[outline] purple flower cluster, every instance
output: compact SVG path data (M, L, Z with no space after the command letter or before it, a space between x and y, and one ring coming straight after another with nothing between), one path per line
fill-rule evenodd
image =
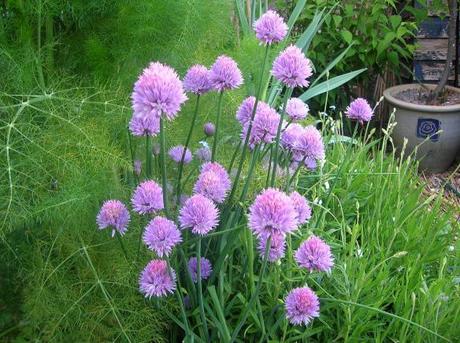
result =
M115 235L116 231L121 235L124 235L127 229L128 224L130 220L130 216L129 212L126 207L121 201L117 200L107 200L102 206L98 214L96 219L99 229L104 229L108 227L112 227L112 237Z
M259 102L252 126L252 127L249 139L249 146L252 148L261 143L271 143L276 136L278 127L280 120L280 115L272 108L263 102ZM248 133L249 125L247 124L243 126L242 137L243 141L245 140Z
M300 225L306 222L311 216L311 210L306 199L297 192L292 192L289 196L277 189L269 188L258 195L249 210L249 214L248 223L249 227L259 240L257 248L261 257L263 257L268 239L271 239L269 250L268 261L273 262L278 260L284 256L286 242L285 241L286 235L292 232Z
M263 143L271 143L276 136L278 127L280 120L280 115L266 103L262 101L259 101L256 109L249 139L249 144L252 149L258 144ZM255 98L251 96L245 99L241 104L237 112L236 117L242 126L242 139L245 140L249 129L249 124L255 104Z
M148 248L155 252L159 257L168 256L176 245L182 242L181 234L174 222L166 218L159 216L157 216L150 221L144 232L143 239Z
M275 11L269 10L258 19L253 25L255 30L257 39L262 43L268 45L279 42L284 39L288 31L288 27L281 16L277 13Z
M181 163L182 159L182 155L184 154L184 148L185 150L185 154L183 160L183 164L188 164L192 161L193 157L191 151L187 148L186 148L182 145L177 145L179 146L172 147L169 151L168 153L171 159L177 163Z
M183 84L185 91L200 95L204 94L212 89L211 83L209 77L209 70L205 66L201 65L193 65L187 72L184 78Z
M272 74L275 78L283 83L288 87L292 88L299 87L306 87L310 84L307 79L311 77L313 73L312 71L311 62L298 47L291 45L278 55L273 64L272 70Z
M302 287L300 288L296 288L290 291L285 300L286 315L290 323L294 325L308 325L314 317L319 317L319 300L316 294L308 287Z
M317 163L323 161L325 157L325 149L321 134L315 127L310 125L305 128L298 124L291 124L283 131L281 138L281 143L284 148L291 153L294 161L299 162L303 162L310 169L316 169Z
M297 214L296 218L299 225L306 223L311 217L312 211L306 198L298 193L297 191L293 191L290 195L290 198L293 204Z
M306 118L308 114L309 110L309 108L301 99L297 98L293 98L289 99L286 105L286 113L288 116L290 120L295 121L301 120Z
M251 117L255 104L256 99L252 96L245 98L241 104L238 109L236 115L237 120L239 121L241 125L245 125L250 121Z
M142 272L140 276L139 281L140 291L144 294L146 298L166 296L169 293L173 293L176 288L176 275L174 270L168 268L166 261L162 260L155 259L150 261Z
M243 83L243 78L241 72L238 67L236 62L228 56L222 55L216 59L214 64L212 65L209 76L210 82L214 89L220 92L237 88Z
M158 62L150 63L148 68L145 69L136 82L134 86L134 90L131 97L134 113L134 117L148 118L159 117L164 114L170 120L174 119L179 111L182 104L187 98L184 92L182 83L177 74L171 67L164 65Z
M295 258L297 262L300 266L305 268L311 272L315 271L319 271L330 272L334 264L332 255L330 249L329 245L319 238L315 236L312 236L302 243L298 249L295 254Z
M361 124L370 121L373 115L373 110L369 104L366 99L360 98L353 100L347 108L345 113L347 117L352 120L357 120Z
M270 240L270 244L268 252L267 260L270 262L275 262L284 257L285 253L285 249L286 245L285 236L284 234L279 234L275 233L268 237L262 236L258 238L258 244L257 248L260 256L263 258L265 253L266 245L269 238Z
M258 195L249 210L248 226L257 237L267 237L274 234L280 234L284 235L293 231L297 228L297 213L289 196L279 190L272 188L268 188Z
M222 203L231 187L231 181L226 169L216 162L209 162L204 164L201 168L201 172L195 184L194 189L194 193L202 195L212 200L217 203Z
M217 226L219 213L215 205L211 200L200 194L196 194L186 200L179 214L179 220L181 228L184 229L190 228L194 234L205 235Z
M133 116L130 121L129 126L131 133L135 136L155 136L159 133L160 129L160 121L159 117L151 116Z
M212 267L211 262L207 259L201 256L200 261L200 271L201 279L204 280L208 279L212 272ZM198 268L197 257L193 257L189 259L188 266L188 270L192 279L193 283L197 283L198 279L198 271L197 266Z
M163 209L164 208L163 199L163 190L155 181L151 180L147 180L138 185L135 190L132 199L131 199L134 211L138 212L140 214L154 213Z

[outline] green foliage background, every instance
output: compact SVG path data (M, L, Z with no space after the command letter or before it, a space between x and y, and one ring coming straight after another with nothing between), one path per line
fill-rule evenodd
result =
M238 40L233 23L233 2L220 0L90 1L26 1L14 0L1 7L0 49L0 142L0 217L1 233L0 339L18 341L127 341L174 341L176 328L154 306L139 295L137 288L138 266L125 262L116 241L96 229L94 219L101 202L113 196L128 201L131 168L127 140L126 123L131 114L129 99L133 81L150 60L159 60L174 66L182 76L192 63L211 64L218 54L226 53L234 57L243 68L246 82L244 89L231 93L225 100L223 142L236 142L237 125L233 119L236 107L246 93L252 93L261 51L252 36ZM423 198L413 162L401 163L371 144L349 152L346 144L331 145L323 175L303 175L298 186L311 199L323 199L328 192L325 181L330 185L340 171L327 211L316 201L312 223L294 239L295 246L312 232L320 234L332 244L337 266L331 277L315 279L315 286L321 298L338 299L343 302L322 301L322 318L309 329L289 328L274 321L283 317L281 305L266 322L275 337L285 337L286 341L312 340L317 341L435 341L440 340L412 323L428 328L452 340L460 335L453 319L459 317L458 244L453 239L459 228L452 218L452 209L442 210L439 198ZM193 98L169 130L168 145L182 142L193 107ZM239 290L245 289L246 256L235 250L235 269L227 271ZM198 122L199 127L215 114L215 96L206 96ZM252 317L245 339L250 342L260 335L257 321ZM138 232L132 229L126 236L127 251L136 251ZM237 316L245 304L236 301L229 308L229 317ZM267 287L261 297L268 307L275 300ZM193 149L202 137L200 130L195 130ZM136 140L136 155L143 153L143 142ZM225 156L232 151L232 145L223 143ZM306 275L300 274L292 283L300 284ZM139 264L145 264L149 257L144 251ZM263 184L262 174L253 187ZM275 284L274 272L267 283ZM133 228L143 226L134 219ZM295 267L287 265L286 272Z

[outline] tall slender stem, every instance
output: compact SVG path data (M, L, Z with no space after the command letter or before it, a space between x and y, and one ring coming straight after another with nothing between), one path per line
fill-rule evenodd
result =
M228 202L230 203L234 196L236 189L241 173L244 162L246 158L247 151L249 142L249 138L252 130L252 126L258 104L261 94L263 82L263 78L265 69L266 61L267 63L269 49L269 45L267 45L265 51L260 80L259 82L259 86L257 91L256 98L254 106L248 126L248 128L245 139L243 147L240 161L231 192L229 198Z
M190 143L191 138L195 124L198 112L200 97L200 95L197 95L196 102L196 104L189 131L186 140L179 165L177 185L176 190L177 188L176 196L177 200L177 204L178 206L180 202L181 186L181 182L183 171L183 166L186 153L188 147Z
M230 162L228 170L230 173L233 167L234 163L234 162L239 151L241 147L242 142L240 139L237 146L235 149Z
M151 137L150 135L146 135L145 147L146 163L146 174L149 179L152 177L152 156L151 141Z
M250 299L248 306L246 307L242 317L234 331L231 338L231 343L235 342L238 334L245 322L259 294L262 283L263 277L265 273L271 241L271 235L267 240L264 254L263 263L260 275L257 283L257 287Z
M212 149L212 155L211 160L213 163L216 159L217 151L217 147L218 137L220 125L220 119L222 107L222 105L223 91L221 91L218 98L217 113L215 127L215 131L213 144Z
M127 130L128 142L130 152L131 160L131 164L133 168L133 175L136 181L136 186L139 182L139 177L136 173L134 169L134 164L135 160L133 147L132 144L131 134L129 128L129 126L127 126Z
M206 336L208 336L208 331L206 318L204 310L203 297L202 291L201 272L201 237L199 237L197 244L196 252L197 258L197 274L198 294L198 298L200 314L202 323ZM208 337L206 337L206 340L209 341Z
M270 184L273 188L275 182L278 163L278 153L281 131L282 125L284 120L286 109L286 105L288 100L292 94L293 89L291 88L290 88L286 90L285 96L283 101L283 105L281 114L281 118L278 126L276 138L274 147L273 148L273 168L271 176L271 180Z
M121 238L121 236L117 231L115 234L120 245L125 257L126 261L129 262L129 261L126 249L125 248L124 244Z
M252 179L254 169L258 159L259 154L261 147L260 143L259 145L258 144L254 149L254 150L249 168L247 177L239 200L242 202L244 201L249 189L249 186Z
M163 116L161 116L160 121L160 165L161 170L163 194L164 210L167 217L169 216L167 196L167 187L166 166L165 159L166 149L165 145L166 145L165 133L164 122Z
M184 323L186 336L188 336L192 334L192 333L189 326L187 317L184 305L183 300L182 292L180 283L180 279L178 276L177 281L178 283L176 292L174 292L179 303L180 308ZM169 256L165 257L169 274L172 279L172 270L170 261Z

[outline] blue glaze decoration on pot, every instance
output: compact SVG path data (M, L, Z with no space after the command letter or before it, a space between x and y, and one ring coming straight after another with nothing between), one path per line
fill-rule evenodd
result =
M439 140L439 135L438 131L440 130L441 125L440 121L436 119L426 118L419 118L417 122L417 129L416 136L419 138L425 138L429 137L431 141L435 142Z

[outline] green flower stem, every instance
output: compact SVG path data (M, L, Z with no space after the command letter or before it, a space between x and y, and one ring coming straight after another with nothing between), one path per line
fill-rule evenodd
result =
M127 262L129 263L128 255L123 242L121 236L117 231L116 234L115 234L120 245L124 255Z
M222 108L223 91L222 90L219 94L217 108L217 114L216 118L214 139L212 149L212 154L211 161L213 162L216 160L217 150L218 137L220 125L220 119Z
M285 191L288 191L290 186L292 183L297 177L300 171L300 170L304 165L306 158L307 157L304 157L297 167L294 173L291 178L288 178L288 181L286 185Z
M163 198L164 206L164 210L167 218L169 216L167 196L167 186L166 167L165 158L166 150L165 152L166 147L165 136L164 119L163 116L161 116L160 121L160 162L162 181Z
M262 268L257 284L256 290L251 297L248 306L246 307L240 320L232 335L230 343L232 343L236 341L238 334L246 321L249 314L257 298L260 291L263 279L267 265L268 256L271 242L271 235L266 243L264 255Z
M232 156L229 166L228 170L230 173L233 167L234 163L234 162L239 151L241 147L242 141L240 140L239 139L238 144Z
M265 188L268 188L270 183L270 173L273 157L273 146L270 146L270 153L268 166L267 170L267 174Z
M150 135L146 135L145 149L146 159L146 174L149 179L152 177L152 156L151 141L151 137Z
M256 163L257 163L260 150L260 144L256 146L252 155L251 163L250 164L247 177L239 200L240 202L244 202L245 199L248 192L250 183L252 179L253 174Z
M189 131L186 140L182 154L181 160L179 164L177 185L176 190L177 188L176 196L177 200L177 204L178 206L180 201L181 187L181 180L183 172L184 158L185 160L186 151L190 143L190 142L195 124L198 112L199 105L200 99L200 95L197 95L196 102L196 104Z
M136 173L134 169L134 160L135 160L133 147L132 143L131 134L129 128L129 126L127 126L127 130L128 142L130 152L131 160L131 165L133 169L133 175L136 181L136 185L139 184L139 177Z
M238 184L244 162L245 161L248 148L249 140L252 129L253 122L258 104L261 95L265 66L268 58L269 46L267 44L265 51L260 80L255 102L254 106L249 123L242 151L241 156L240 162L238 168L232 188L230 195L228 199L228 204L232 201Z
M208 331L206 318L204 310L203 297L202 291L201 272L201 237L200 237L197 243L196 251L197 259L197 276L198 294L198 298L200 314L202 323L205 333L206 336L208 336ZM208 342L209 341L208 337L206 337Z
M270 185L273 187L275 183L276 178L276 174L278 163L278 152L281 132L282 126L284 119L286 111L286 105L288 100L292 94L293 90L294 89L290 88L286 90L285 96L283 101L283 105L281 114L281 118L278 126L276 138L274 147L273 148L273 168L271 176L271 180Z
M179 276L178 278L177 276L177 288L175 293L177 300L179 303L181 313L183 318L183 322L185 329L186 336L188 336L189 337L192 333L189 326L187 317L184 305L181 287L180 280ZM169 274L172 279L172 270L170 261L169 256L165 256L166 261Z

